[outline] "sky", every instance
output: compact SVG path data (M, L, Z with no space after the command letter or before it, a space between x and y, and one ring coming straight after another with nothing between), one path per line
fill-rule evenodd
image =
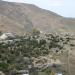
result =
M41 8L49 10L54 12L62 16L67 17L75 18L75 0L6 0L4 1L17 2L25 3L34 4L40 7Z

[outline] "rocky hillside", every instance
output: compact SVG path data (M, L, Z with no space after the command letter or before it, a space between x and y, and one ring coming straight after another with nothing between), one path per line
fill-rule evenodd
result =
M73 32L74 34L75 28L74 30L75 24L75 19L71 19L70 17L70 19L62 17L62 16L57 15L57 14L47 10L42 9L36 6L31 4L15 3L8 2L2 1L0 1L0 31L7 32L11 32L19 34L24 34L26 32L32 32L30 31L34 28L36 28L44 32L59 32L57 33L66 32Z

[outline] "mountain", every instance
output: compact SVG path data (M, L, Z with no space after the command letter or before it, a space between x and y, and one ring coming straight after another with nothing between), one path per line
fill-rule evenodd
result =
M43 9L40 8L36 6L31 4L19 3L14 3L2 1L0 0L0 31L5 32L12 33L10 32L15 33L21 35L22 35L27 32L29 33L35 28L36 28L41 31L44 32L48 32L46 33L50 32L65 33L74 33L75 35L75 18L66 18L59 15L53 12ZM74 75L75 73L75 65L74 67L75 63L75 47L72 54L71 64L72 65L69 65L73 67L71 69L73 74L70 75ZM65 57L64 55L64 57L63 60Z
M11 32L19 34L24 34L26 32L31 32L33 28L36 28L40 30L40 31L47 32L58 32L56 33L70 32L74 33L75 29L74 30L75 26L75 19L71 18L73 19L69 18L65 18L56 14L56 13L46 10L40 8L36 6L31 4L19 3L14 3L2 1L0 1L0 31L7 32Z

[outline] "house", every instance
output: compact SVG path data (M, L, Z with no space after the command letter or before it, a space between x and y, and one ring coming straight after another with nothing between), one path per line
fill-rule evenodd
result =
M27 70L19 70L21 71L18 71L17 70L16 75L29 75L29 71Z
M15 35L11 33L4 33L0 36L0 40L4 40L8 39L15 38Z
M61 73L55 73L55 75L64 75Z

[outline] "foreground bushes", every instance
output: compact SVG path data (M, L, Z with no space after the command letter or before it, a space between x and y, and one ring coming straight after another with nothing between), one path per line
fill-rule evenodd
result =
M36 57L48 55L51 51L52 52L53 47L55 51L53 52L57 52L56 53L60 51L63 52L64 45L68 44L71 39L70 40L69 36L65 36L65 38L61 36L53 34L47 34L45 35L43 36L45 37L41 37L39 34L39 36L35 35L30 35L22 36L18 38L17 36L17 38L12 40L13 41L5 40L8 42L3 41L5 42L0 43L0 70L4 72L9 72L11 70L16 69L16 70L28 68L28 65L32 64L31 56L32 57ZM28 60L24 59L25 57L29 58Z

